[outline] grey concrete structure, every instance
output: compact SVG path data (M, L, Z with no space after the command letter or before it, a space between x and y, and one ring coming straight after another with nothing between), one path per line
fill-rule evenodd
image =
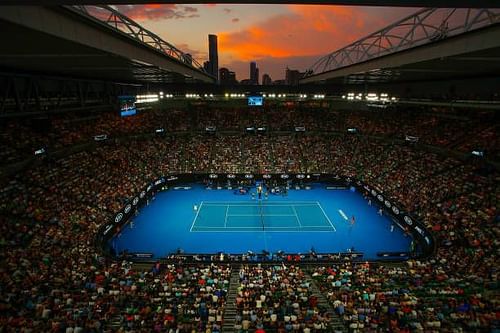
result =
M0 68L63 75L130 82L156 82L193 81L214 82L214 78L196 67L192 58L184 54L152 33L146 35L147 31L132 21L130 27L134 33L128 34L113 27L114 21L102 21L74 7L7 6L0 9L0 33L4 41L0 46ZM117 12L113 20L123 19Z

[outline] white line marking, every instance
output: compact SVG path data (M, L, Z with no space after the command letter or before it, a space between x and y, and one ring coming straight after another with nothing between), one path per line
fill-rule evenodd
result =
M224 228L226 228L228 216L229 205L227 205L226 208L225 215Z
M227 216L230 217L259 217L262 215L258 214L231 214ZM293 217L296 215L290 214L262 214L263 217L273 217L271 216L278 217Z
M257 227L247 226L233 226L225 228L221 226L197 226L198 229L220 229L221 232L227 232L232 230L230 229L261 229L261 226ZM296 230L297 228L298 227L288 226L275 226L271 227L267 227L270 229L287 229ZM302 227L303 229L312 228L326 228L330 229L331 228L327 225L323 225L319 226L306 226ZM203 230L196 230L192 232L196 232L201 231ZM326 229L325 232L329 232ZM223 230L226 229L228 230Z
M197 212L194 219L190 229L190 232L192 232L193 227L198 217L199 213L201 210L202 204L203 206L203 200L198 208Z
M302 227L302 226L296 210L295 207L295 205L293 205L291 206L295 216L298 224L301 229Z
M232 207L259 207L259 205L252 204L244 205L238 204L234 205L229 203L227 204L221 204L223 203L217 204L205 203L205 207L227 207L225 206L229 205ZM266 203L261 206L266 207L280 207L301 206L316 206L316 203L309 203L297 204L291 203L276 205L269 205Z
M327 220L335 232L336 232L336 229L326 213L319 202L317 202L317 203Z
M266 231L261 231L261 227L227 227L227 217L242 216L255 217L260 216L260 214L256 215L250 214L228 214L228 211L231 206L260 206L253 203L242 205L236 205L231 202L223 202L226 204L218 204L214 205L209 202L202 201L199 207L190 229L190 232L332 232L325 230L309 230L307 229L322 228L328 227L325 225L302 226L296 210L294 206L319 206L325 217L329 223L332 229L336 232L336 229L326 214L320 203L318 201L312 202L308 202L304 204L298 204L285 202L274 205L266 202L265 206L271 207L275 206L280 207L291 207L294 212L294 215L282 214L274 214L262 215L264 216L295 217L301 229L296 231L297 227L284 226L284 227L279 226L266 228ZM225 223L224 227L218 226L196 226L197 230L193 230L199 215L202 206L216 206L226 207ZM219 229L217 230L199 230L201 229ZM240 230L232 230L234 229L242 229ZM281 229L279 230L271 230L273 229ZM289 230L282 230L287 229Z
M345 213L341 210L339 209L338 211L341 216L346 220L348 220L348 218Z
M246 204L255 205L255 200L253 201L250 200L246 201L204 201L205 205L216 204L241 204L245 205ZM264 203L270 205L276 204L279 205L284 204L282 205L299 204L315 204L318 202L316 201L268 201Z
M262 229L262 226L257 227L247 226L237 227L239 226L231 226L224 229ZM292 226L274 226L272 227L267 227L272 229L274 228L279 229L295 229L298 227ZM222 230L225 228L221 226L198 226L197 228L217 229L218 228ZM313 226L316 227L329 227L325 225L326 226Z
M293 232L302 233L306 232L321 233L330 233L333 231L317 230L303 230L305 229L299 230L292 230L294 229L288 230L270 230L266 228L266 230L262 232L262 227L258 227L259 230L244 231L246 230L224 230L226 231L221 230L217 231L218 230L196 230L192 232L198 232L215 233L213 232L222 233L229 233L236 232L234 233L255 232L259 232L263 233L270 232L277 232L281 233L286 232ZM326 226L321 226L324 227Z

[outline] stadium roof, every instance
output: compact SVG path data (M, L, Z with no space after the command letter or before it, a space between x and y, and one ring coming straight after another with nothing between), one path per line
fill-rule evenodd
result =
M103 79L116 82L168 83L173 82L215 82L214 78L203 71L196 61L156 35L108 6L101 6L97 9L105 12L93 15L87 12L84 7L64 6L45 7L39 6L9 6L0 8L0 34L5 42L0 44L0 68L8 70L94 79ZM99 19L100 14L108 19Z
M439 9L430 8L419 11L361 39L318 60L308 72L307 77L301 80L301 84L317 82L324 83L379 83L403 81L444 80L486 76L498 76L500 71L500 12L496 9Z
M448 0L254 0L250 1L236 0L142 0L44 0L43 2L39 0L5 0L0 3L11 5L36 5L45 4L54 5L69 4L73 5L108 4L145 4L149 3L180 4L206 4L210 3L233 4L302 4L341 5L374 6L422 7L438 7L447 8L451 6L455 8L461 7L468 8L500 7L500 1L494 0L477 0L473 1L467 0L456 0L452 1Z

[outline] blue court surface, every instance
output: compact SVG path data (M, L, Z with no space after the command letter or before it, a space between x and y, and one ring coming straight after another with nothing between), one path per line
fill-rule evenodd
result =
M378 207L369 205L359 192L348 190L328 190L324 184L314 184L310 190L290 190L287 196L269 195L268 199L254 199L249 195L235 195L233 190L209 190L197 184L173 188L156 195L155 199L141 209L138 216L117 236L110 241L112 246L117 253L122 251L152 253L157 257L162 257L181 249L186 253L216 253L220 251L234 254L239 253L267 251L273 253L281 250L290 253L307 253L313 248L318 253L344 252L353 247L358 251L364 252L366 259L377 259L376 253L381 251L394 252L408 250L411 238L405 236L397 226L391 231L391 221L388 217L378 215Z
M198 232L203 231L210 232L214 232L218 231L223 232L250 232L254 231L275 232L286 232L323 231L328 232L336 230L332 223L326 214L318 201L304 202L293 201L285 202L281 201L253 200L253 202L244 201L230 202L201 202L191 228L190 232Z

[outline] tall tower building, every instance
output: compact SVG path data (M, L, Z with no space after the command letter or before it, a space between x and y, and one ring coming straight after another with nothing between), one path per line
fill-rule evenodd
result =
M218 80L218 75L219 71L218 66L218 52L217 39L217 35L210 34L208 35L209 47L209 73L217 78L217 82Z
M256 62L251 62L250 65L250 78L251 84L258 85L259 83L259 70L256 64Z

